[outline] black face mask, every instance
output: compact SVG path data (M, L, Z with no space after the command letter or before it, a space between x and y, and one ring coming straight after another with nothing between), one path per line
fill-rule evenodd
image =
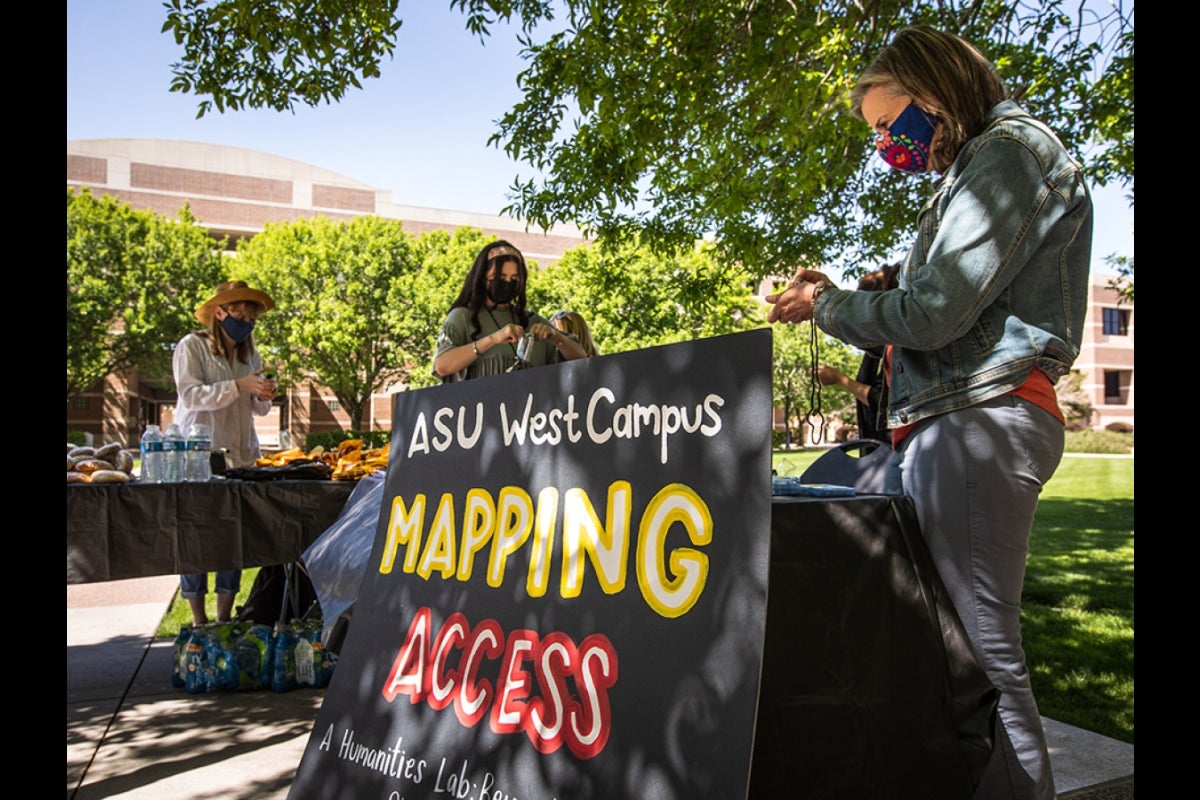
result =
M508 281L498 277L488 280L486 287L487 295L493 302L499 305L507 304L519 295L520 287L520 282L517 280Z

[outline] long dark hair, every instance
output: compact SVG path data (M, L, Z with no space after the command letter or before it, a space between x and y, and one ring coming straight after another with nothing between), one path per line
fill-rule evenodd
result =
M899 261L890 265L882 264L875 271L862 276L856 288L861 291L884 291L897 288L898 284L898 273L902 265Z
M518 294L508 305L514 316L523 327L528 327L528 313L526 309L527 267L523 256L519 250L506 240L494 240L482 248L477 255L470 271L466 277L459 295L452 305L451 309L462 307L469 311L471 321L476 332L481 329L478 320L479 311L485 306L487 277L489 271L493 266L500 265L509 260L515 260L518 264L520 287Z

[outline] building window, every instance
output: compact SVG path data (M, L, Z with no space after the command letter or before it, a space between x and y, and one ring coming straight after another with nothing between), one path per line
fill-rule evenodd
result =
M1124 336L1128 335L1128 310L1115 308L1103 308L1103 333L1107 335L1113 335Z
M86 396L76 395L72 400L72 408L75 410L88 410L90 407L90 398Z
M340 409L340 404L338 400L334 399L329 399L327 402L327 406L330 412L337 413Z
M1128 390L1131 372L1127 370L1104 370L1104 404L1109 405L1128 405Z

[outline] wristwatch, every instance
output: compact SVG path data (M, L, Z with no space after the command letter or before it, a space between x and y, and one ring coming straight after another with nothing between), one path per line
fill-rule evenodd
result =
M834 284L826 279L816 284L811 296L810 301L814 308L819 297L825 290L832 288L836 288Z
M477 341L473 339L472 344L472 350L474 355L478 357L479 353L477 346Z

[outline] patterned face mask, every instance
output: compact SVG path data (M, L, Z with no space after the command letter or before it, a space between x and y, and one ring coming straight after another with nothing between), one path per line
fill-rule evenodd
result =
M925 112L911 101L903 112L896 118L884 133L876 134L876 146L882 159L891 166L899 170L920 173L928 170L928 155L935 128L938 120Z

